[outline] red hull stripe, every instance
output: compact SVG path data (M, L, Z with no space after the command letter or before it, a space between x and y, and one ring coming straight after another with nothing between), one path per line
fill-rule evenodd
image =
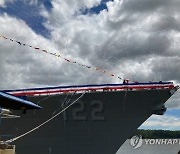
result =
M135 91L144 90L161 89L170 89L174 88L173 82L168 84L155 84L149 85L151 84L143 85L137 85L139 84L133 85L126 85L108 86L92 86L82 87L64 88L60 88L48 89L37 90L39 89L31 90L16 90L8 92L9 93L16 96L34 96L49 95L53 95L67 93L79 93L88 92L92 92L113 91L125 91L130 90Z

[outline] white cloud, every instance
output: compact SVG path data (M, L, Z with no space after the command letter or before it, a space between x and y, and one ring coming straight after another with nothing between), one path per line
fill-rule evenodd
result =
M139 3L142 5L150 5L147 9L147 13L141 13L141 10L137 10L138 6L131 10L126 9L133 6L131 1L124 1L116 0L112 2L111 1L107 3L107 10L103 10L98 14L89 14L83 15L81 10L85 8L90 8L99 4L101 0L75 1L64 0L60 1L56 0L52 0L53 9L48 13L45 8L40 10L42 15L48 20L44 24L47 28L51 30L51 38L50 42L56 46L56 50L61 52L63 54L72 59L78 60L84 63L92 65L106 69L121 75L132 80L144 81L157 80L178 80L180 75L176 70L179 68L179 50L176 42L179 40L179 34L174 31L178 30L178 16L175 9L172 16L160 13L168 8L167 1L164 5L160 6L161 1L157 1L157 5L152 5L147 1ZM109 82L120 82L117 80L113 80L109 79ZM14 30L18 31L9 25L10 31ZM105 76L97 76L101 80ZM157 7L160 7L162 11L158 11ZM171 4L177 5L174 0ZM6 24L2 24L1 27L6 27ZM38 1L35 0L30 2L36 3ZM153 9L153 14L148 12ZM29 39L27 35L25 39ZM36 38L41 37L37 35ZM171 61L177 61L174 63ZM5 18L4 21L8 18Z
M134 1L122 1L118 0L107 2L107 10L103 10L98 14L81 14L81 10L85 5L87 8L87 4L78 4L78 0L69 5L69 1L61 1L61 2L54 0L52 1L53 7L52 12L45 16L49 20L45 24L47 28L51 29L52 39L54 42L63 53L71 58L75 58L82 59L86 63L109 70L123 77L128 78L132 81L157 81L161 80L166 81L176 81L180 84L180 75L178 69L180 66L179 61L180 57L177 43L179 39L179 26L177 10L170 11L171 14L165 13L165 10L169 9L169 4L172 7L180 4L175 0L171 2L167 1L164 3L160 2L162 1L154 2L136 0L136 4L134 8ZM118 82L120 80L110 79L103 80L104 76L102 75L98 75L99 81ZM178 102L179 98L173 104L167 103L167 107L180 107ZM95 1L91 7L96 4ZM132 8L130 10L126 8Z
M100 0L86 0L88 1L80 0L75 1L67 0L61 0L63 1L56 0L52 0L53 9L52 10L48 17L48 22L47 26L50 28L56 28L58 29L65 24L68 24L68 21L69 23L71 19L73 23L73 19L75 19L77 15L79 15L80 12L85 9L92 8L92 7L97 5L102 1Z
M155 129L153 128L160 129L166 129L173 130L171 129L176 130L180 130L180 117L168 116L165 115L161 116L154 115L150 117L141 127L142 128Z
M132 6L132 1L122 1L118 0L107 2L107 10L103 10L98 14L82 14L81 9L90 8L99 4L101 0L79 1L74 1L64 0L60 1L56 0L52 0L52 10L48 13L44 7L40 8L41 13L47 20L44 24L47 28L51 30L51 40L45 40L54 47L53 50L59 52L67 57L81 62L87 64L107 70L111 70L111 72L134 81L178 80L176 81L178 82L180 75L177 70L179 67L179 59L180 57L177 43L179 39L179 35L176 31L178 30L177 22L179 17L175 10L172 16L160 13L163 10L167 9L168 5L159 6L159 0L157 6L153 5L147 9L147 13L141 13L141 11L134 8L134 13L132 13L133 10L127 10L127 8ZM30 44L40 45L38 39L45 39L34 33L26 24L19 20L9 17L1 16L1 32L9 36L18 38L21 41L26 41ZM79 67L65 64L64 68L68 67L72 67L68 79L66 75L68 81L72 80L72 74L83 74L83 81L98 82L121 82L117 79L114 79L99 73L94 73ZM12 23L17 21L21 23L20 28L12 27ZM36 38L36 41L28 40L31 35ZM49 48L45 43L41 44L42 48ZM32 82L36 82L38 76L33 80L34 77L30 77ZM140 5L150 5L147 1ZM77 80L71 82L75 84L80 82ZM53 82L54 86L60 83ZM160 6L161 11L156 10ZM152 9L154 13L148 13ZM173 21L170 25L167 21ZM57 68L53 68L54 72L55 72ZM36 0L31 2L36 3ZM10 19L15 21L10 22ZM47 80L43 79L44 83ZM48 82L46 84L53 84Z
M32 77L36 78L41 72L45 71L48 73L48 70L53 68L54 66L52 65L57 65L55 66L59 67L61 66L61 62L57 63L56 59L50 56L43 54L32 49L26 48L28 47L19 46L18 44L6 41L1 38L0 37L1 40L0 45L1 45L0 68L2 73L0 74L1 82L0 89L14 88L32 86L36 86L40 84L33 82L29 82L34 78ZM2 15L4 16L0 16L0 23L1 27L0 30L0 34L11 38L34 46L38 46L42 48L46 47L46 50L54 51L55 49L54 45L48 40L40 36L35 33L21 20L16 19L11 17L6 14ZM34 74L34 71L36 71L36 74ZM41 78L42 80L42 76L38 76ZM47 77L49 74L46 74Z
M177 93L173 95L166 103L167 108L171 108L174 109L172 108L176 109L180 109L180 90L176 92ZM179 85L180 85L180 84L179 83Z
M6 7L6 4L10 2L12 3L14 0L0 0L0 7Z

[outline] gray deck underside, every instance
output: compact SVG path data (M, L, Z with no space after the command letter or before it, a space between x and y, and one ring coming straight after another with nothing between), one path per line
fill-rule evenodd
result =
M131 91L109 92L102 92L86 93L77 103L72 106L65 112L44 126L30 134L16 141L16 150L17 154L90 154L114 154L130 135L148 118L152 115L154 109L165 103L170 96L169 90L146 90L141 91ZM65 106L78 98L81 94L70 94L66 95L29 97L28 99L36 103L37 103L44 108L40 111L38 110L28 111L26 115L21 115L21 118L15 119L2 120L1 124L0 134L5 134L15 136L17 136L26 132L37 126L60 111L63 105Z

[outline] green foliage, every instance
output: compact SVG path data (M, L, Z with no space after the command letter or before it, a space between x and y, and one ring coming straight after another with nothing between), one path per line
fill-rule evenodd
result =
M141 129L137 130L134 134L130 136L130 138L135 135L140 134L138 135L142 135L143 139L175 139L180 138L180 131L176 131L164 130L144 130Z

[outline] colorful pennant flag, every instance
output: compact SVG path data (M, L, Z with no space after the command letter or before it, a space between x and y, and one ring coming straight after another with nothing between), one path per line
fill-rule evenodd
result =
M16 42L18 45L22 45L27 47L32 48L35 50L41 51L48 54L55 56L64 60L67 62L80 65L80 66L85 67L89 69L93 69L97 71L98 72L103 73L109 76L113 77L117 77L117 78L122 80L124 79L114 74L112 74L106 71L99 68L94 67L85 65L80 63L76 61L73 61L69 59L63 57L59 54L47 51L47 50L39 48L40 47L34 47L30 45L28 45L19 41L15 40L11 38L6 37L2 35L0 35L0 38L2 38L6 40L8 40L12 42Z

